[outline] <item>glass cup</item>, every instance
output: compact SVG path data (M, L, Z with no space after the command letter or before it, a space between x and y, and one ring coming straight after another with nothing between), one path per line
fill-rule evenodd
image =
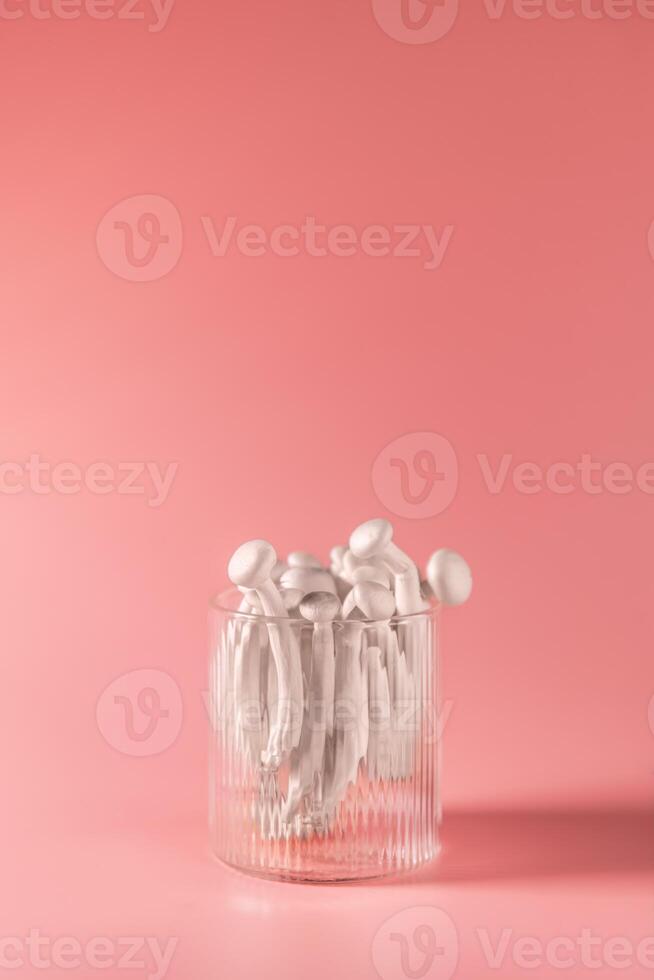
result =
M233 589L213 599L210 609L210 829L213 851L222 862L248 873L287 881L332 882L360 880L411 870L435 857L439 849L438 629L439 605L434 601L425 612L383 621L351 620L314 624L300 617L276 618L245 611L242 593Z

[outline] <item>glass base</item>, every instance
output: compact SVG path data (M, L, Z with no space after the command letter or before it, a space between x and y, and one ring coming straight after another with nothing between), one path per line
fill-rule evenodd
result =
M213 856L217 863L232 871L261 879L285 883L328 884L338 885L396 877L409 874L438 859L441 849L438 845L431 856L427 856L413 864L383 868L372 866L348 872L341 867L330 866L326 861L324 867L314 866L310 871L303 870L263 868L259 866L244 866L229 862L215 854Z

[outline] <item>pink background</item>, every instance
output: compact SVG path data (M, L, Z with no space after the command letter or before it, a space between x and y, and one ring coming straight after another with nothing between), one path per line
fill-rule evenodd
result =
M573 938L584 924L601 935L640 938L652 932L652 834L642 813L652 800L652 494L517 491L510 475L500 493L489 492L477 456L549 466L582 458L637 467L652 460L654 269L647 239L654 212L651 119L654 23L634 10L630 19L574 17L490 17L483 3L467 3L445 36L424 44L388 35L381 23L397 24L397 5L342 0L226 3L178 0L163 30L153 33L145 20L0 17L4 150L0 158L2 338L0 460L22 464L31 454L87 469L94 461L178 463L172 490L160 508L136 493L0 493L3 680L0 689L4 799L0 939L38 928L52 936L172 935L180 939L169 978L376 976L372 939L386 918L407 907L438 905L457 923L461 953L457 977L485 975L475 929ZM452 706L444 737L444 863L410 882L353 889L301 888L250 881L209 862L206 840L206 603L239 541L265 535L283 552L303 546L324 555L360 521L378 513L395 520L397 541L423 563L437 546L453 546L470 560L477 584L469 606L445 615L444 696ZM213 257L201 220L209 216L219 229L231 214L241 225L300 226L308 214L324 225L429 225L454 229L440 267L427 271L422 257L244 255L235 248ZM395 439L412 432L440 433L454 447L459 475L449 507L431 516L397 517L397 470L373 485L373 461ZM98 698L121 675L144 668L169 674L183 704L169 715L170 745L138 758L95 720ZM168 242L150 281L134 281L110 212L121 200L156 194ZM88 975L147 976L117 966ZM537 974L507 961L503 975Z

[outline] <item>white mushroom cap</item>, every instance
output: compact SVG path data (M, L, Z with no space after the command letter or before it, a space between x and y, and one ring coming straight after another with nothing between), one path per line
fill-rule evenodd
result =
M433 553L427 564L427 578L436 598L447 605L459 605L467 601L471 593L473 583L471 570L464 558L452 549L442 548Z
M275 549L269 542L261 539L256 539L245 543L236 550L230 559L228 567L228 576L233 583L238 586L243 586L249 589L258 587L270 580L273 569L277 560Z
M293 588L282 588L280 592L286 611L297 608L305 593L302 590Z
M390 576L384 569L374 565L361 565L353 570L351 574L351 581L353 585L362 582L368 581L377 583L383 585L388 588L390 584Z
M396 606L393 594L389 589L379 583L367 581L356 584L352 590L350 602L356 608L360 609L366 619L377 621L390 619L395 611Z
M306 619L314 623L321 623L330 622L338 618L341 612L341 604L338 598L330 592L316 591L306 595L300 603L300 611L302 616Z
M321 561L316 557L308 552L300 551L293 551L287 555L287 563L289 567L321 569L322 565Z
M336 585L330 573L323 569L315 569L294 567L289 569L282 575L280 583L283 588L292 588L302 590L303 594L319 591L324 591L336 594Z
M383 552L392 541L393 529L392 525L387 519L377 518L365 522L357 527L350 536L350 548L356 557L366 559Z

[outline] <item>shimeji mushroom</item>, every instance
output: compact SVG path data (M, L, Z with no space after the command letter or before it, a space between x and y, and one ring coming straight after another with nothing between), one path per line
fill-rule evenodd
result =
M298 751L294 754L289 779L289 785L284 815L287 822L295 815L302 800L313 788L315 796L312 804L319 813L322 809L323 780L325 771L325 747L327 737L331 738L333 734L335 667L333 621L340 616L341 603L331 592L313 592L304 597L300 604L300 614L313 625L311 656L311 672L305 716Z
M324 813L329 818L346 795L349 785L357 780L359 762L367 749L367 699L364 705L365 686L362 671L366 669L362 646L363 622L354 620L337 626L334 691L334 717L333 762L325 774L324 793Z
M363 523L352 532L350 539L350 549L357 558L363 559L382 558L394 575L395 597L398 613L403 616L423 611L428 606L421 594L418 571L412 560L392 542L393 528L390 522L382 518L376 518Z
M389 620L395 612L396 604L393 594L386 586L374 581L363 581L354 585L343 605L343 615L345 619L356 609L361 611L365 619L376 621Z
M427 565L427 579L435 597L446 605L456 606L465 603L471 594L473 582L470 567L462 556L451 549L441 548L432 554Z
M325 569L306 568L295 566L287 569L280 578L280 585L284 588L293 588L302 590L304 595L317 591L327 591L336 595L336 586L332 575Z
M276 669L279 699L277 716L270 728L268 744L263 753L262 762L267 768L276 769L291 749L299 744L300 725L294 725L294 711L301 714L303 706L303 686L299 651L294 637L289 627L282 622L267 622L267 628ZM260 539L255 539L240 546L232 556L228 568L229 578L235 585L256 591L266 617L282 620L287 616L283 601L270 576L278 559L272 544Z

